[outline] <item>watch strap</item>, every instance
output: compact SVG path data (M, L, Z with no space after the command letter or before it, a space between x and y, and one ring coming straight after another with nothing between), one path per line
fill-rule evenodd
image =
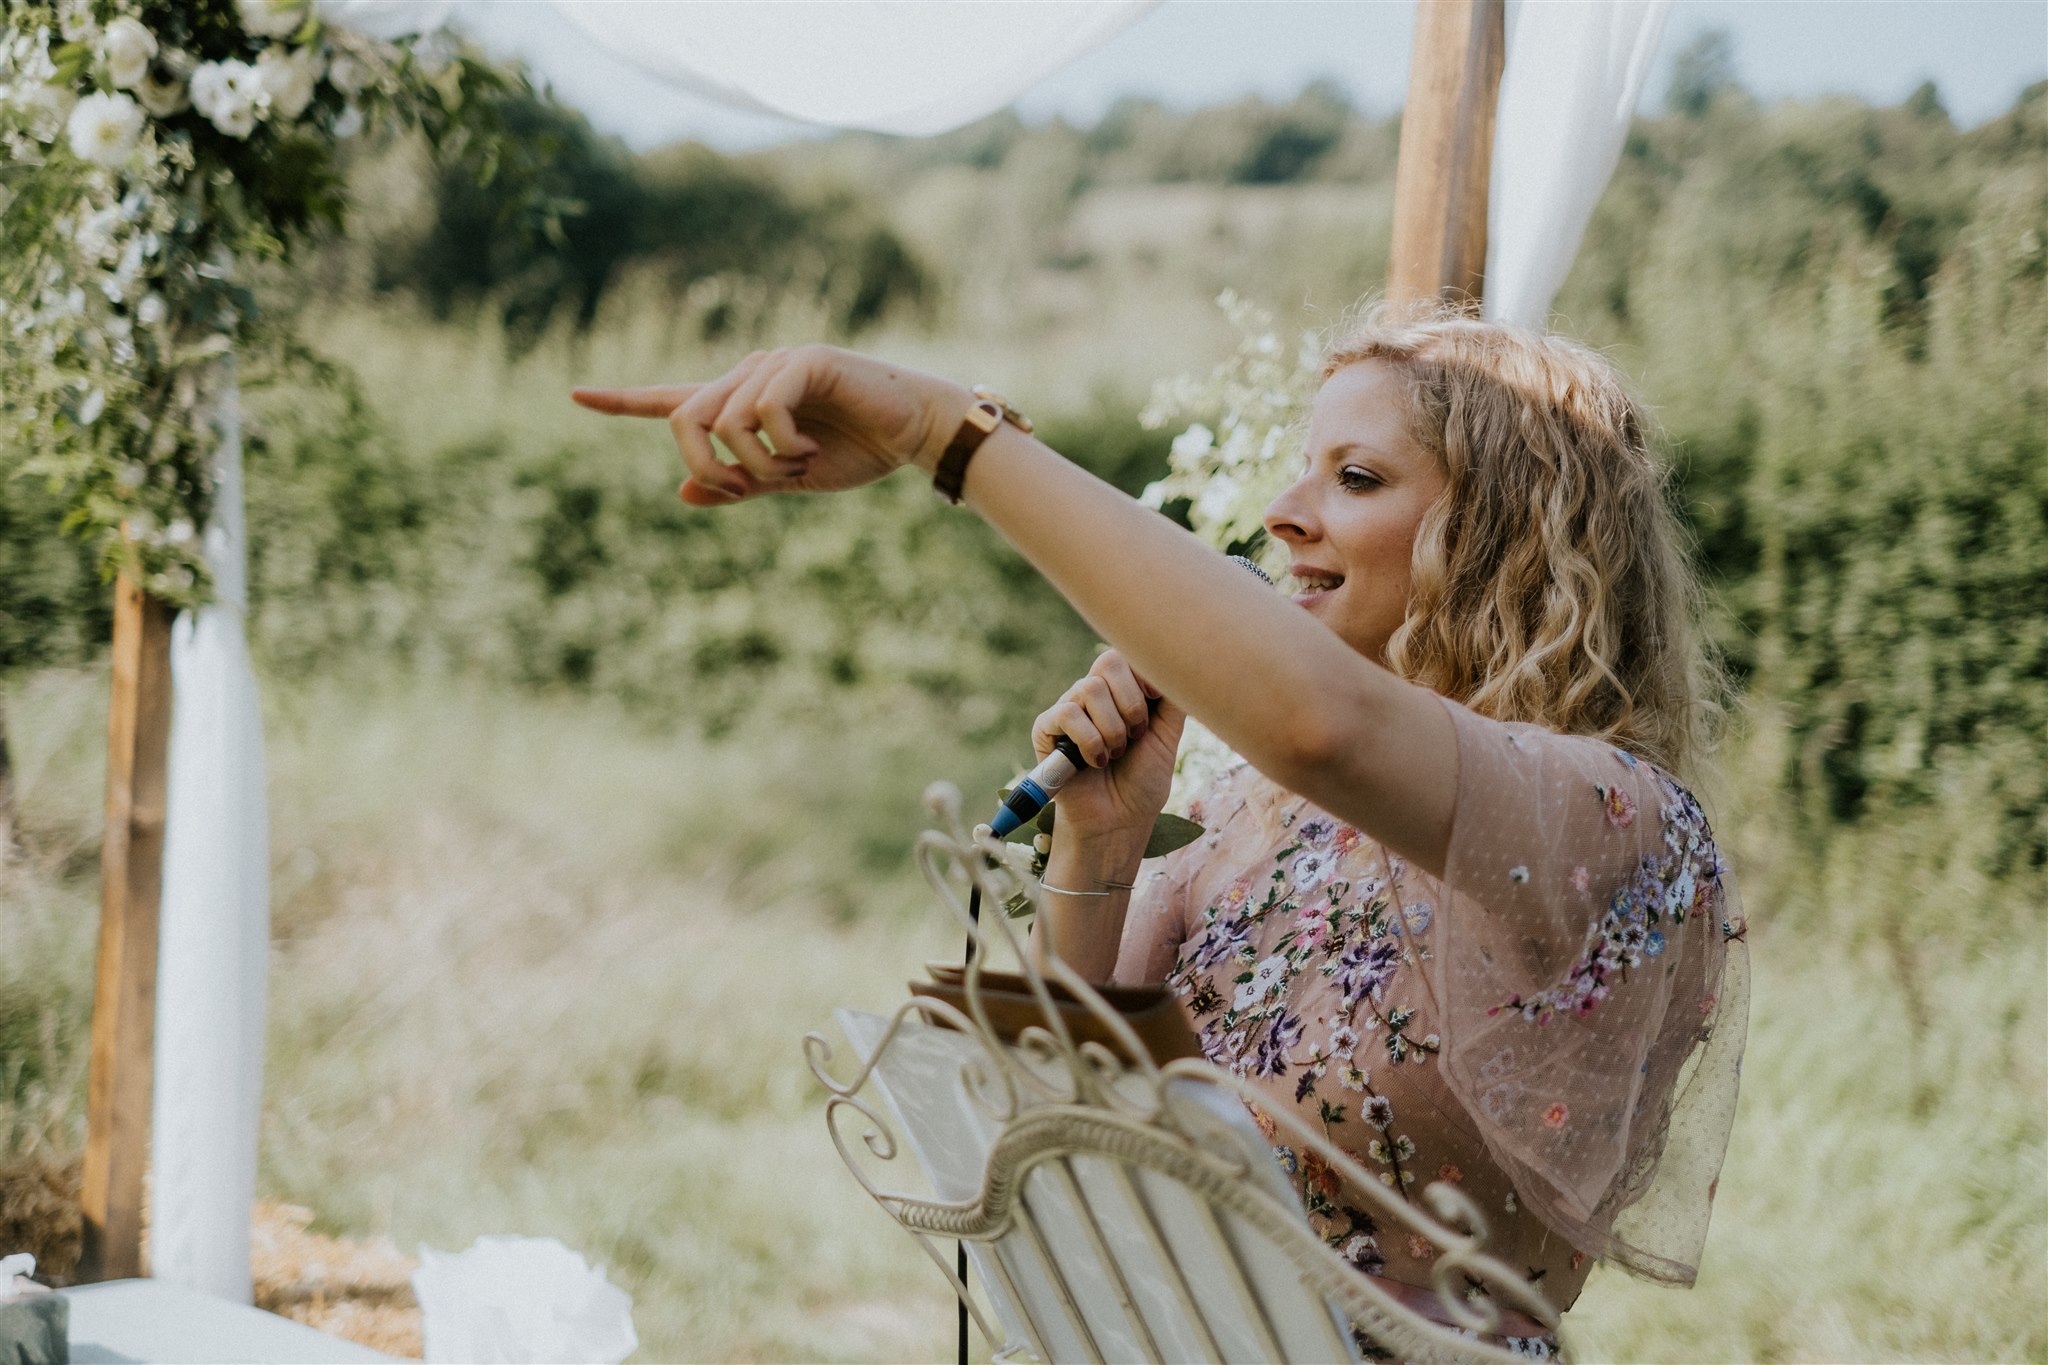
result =
M934 469L933 484L936 491L950 503L957 504L962 500L967 467L974 454L999 425L1007 421L1027 433L1032 430L1032 423L1010 407L1002 397L986 387L977 386L973 391L975 399Z

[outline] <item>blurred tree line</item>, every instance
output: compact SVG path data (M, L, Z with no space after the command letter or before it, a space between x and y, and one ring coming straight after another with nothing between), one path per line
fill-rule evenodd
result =
M1957 130L1930 86L1896 109L1841 99L1764 107L1740 90L1726 47L1710 39L1683 54L1664 114L1639 120L1558 306L1560 328L1612 348L1663 415L1683 504L1720 597L1719 638L1754 703L1781 719L1783 788L1819 830L1936 804L1982 815L1968 855L1992 872L2048 866L2048 134L2048 92L2037 85L1986 126ZM739 519L676 516L669 468L567 446L512 454L501 440L411 451L345 376L281 376L292 402L256 406L249 471L256 641L274 668L298 670L384 655L605 695L721 731L794 702L969 707L965 729L1012 733L1086 653L1087 632L994 537L902 479L864 499L778 502ZM1088 129L998 116L941 138L907 141L854 133L735 158L688 145L637 159L558 108L528 110L566 214L552 247L523 247L491 190L447 180L349 251L364 288L413 293L444 317L499 309L514 340L601 319L608 291L665 288L704 338L755 336L781 300L800 295L841 339L883 322L944 330L965 305L958 286L1007 251L1055 255L1094 195L1175 184L1287 206L1349 193L1369 255L1342 264L1355 289L1381 279L1398 120L1364 118L1326 85L1284 103L1250 100L1189 113L1127 100ZM105 635L104 594L18 480L0 506L0 670L84 658ZM1167 434L1138 430L1134 402L1113 397L1043 423L1053 442L1132 491L1159 473ZM917 231L917 209L940 182L1005 196L954 245ZM1092 282L1133 266L1098 259L1068 264Z

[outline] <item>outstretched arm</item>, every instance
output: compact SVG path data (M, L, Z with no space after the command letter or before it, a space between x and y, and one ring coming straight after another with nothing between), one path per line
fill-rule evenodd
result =
M1276 596L1190 534L1006 423L985 441L967 470L964 499L1037 568L1142 677L1197 718L1272 779L1362 829L1433 875L1442 873L1456 790L1456 740L1448 715L1429 691L1403 681L1358 653L1313 617ZM828 346L756 355L711 384L647 390L578 390L577 400L600 411L667 419L691 476L680 491L685 501L707 506L778 492L827 491L863 484L907 463L930 475L972 399L963 386ZM714 433L739 463L720 463L711 442Z

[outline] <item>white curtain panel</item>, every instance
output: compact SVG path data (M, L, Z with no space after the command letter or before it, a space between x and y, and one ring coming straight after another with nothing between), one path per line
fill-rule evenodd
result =
M1571 267L1594 207L1612 174L1664 28L1670 0L1524 0L1510 10L1491 176L1484 310L1489 319L1541 328L1546 324L1553 299Z
M230 375L218 405L217 493L205 547L218 584L214 603L176 617L171 640L174 710L170 741L155 1040L150 1251L152 1275L246 1304L251 1298L250 1227L261 1103L269 929L269 859L260 704L249 661L244 622L247 601L238 394Z
M614 56L685 91L741 110L776 114L817 124L916 136L939 134L1002 108L1043 77L1123 30L1157 0L792 0L782 2L651 4L620 0L554 0L556 10Z

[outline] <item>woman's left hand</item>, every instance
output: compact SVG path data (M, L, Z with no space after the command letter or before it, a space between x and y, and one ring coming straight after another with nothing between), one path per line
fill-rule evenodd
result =
M600 412L667 420L688 473L679 495L693 506L716 506L770 493L838 491L871 483L907 463L933 470L973 399L968 389L940 378L823 344L752 354L724 376L707 383L629 389L577 388L574 401ZM737 462L721 461L711 442L715 435Z

